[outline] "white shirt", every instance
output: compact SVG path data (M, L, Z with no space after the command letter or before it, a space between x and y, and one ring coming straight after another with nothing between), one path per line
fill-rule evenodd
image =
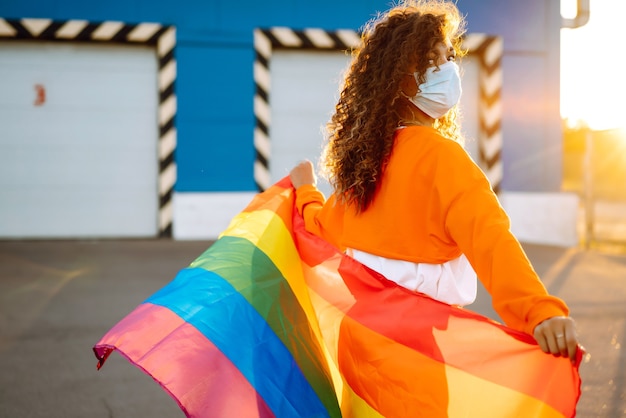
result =
M410 290L425 294L439 301L452 305L465 306L475 301L477 292L477 276L467 259L464 255L442 264L415 263L409 261L385 258L354 249L347 249L346 254L392 281Z

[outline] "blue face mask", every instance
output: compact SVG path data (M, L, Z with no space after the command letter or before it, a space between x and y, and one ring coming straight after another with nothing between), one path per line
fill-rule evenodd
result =
M408 97L410 101L421 110L432 118L437 119L444 115L458 103L462 93L460 74L458 65L452 61L448 61L438 67L432 67L427 70L425 82L419 86L419 91L415 97ZM416 84L418 82L417 73L415 73Z

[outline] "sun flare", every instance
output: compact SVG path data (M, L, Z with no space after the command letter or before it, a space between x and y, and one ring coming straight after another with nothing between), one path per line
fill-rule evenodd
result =
M586 125L595 130L618 128L626 128L626 110L624 104L626 93L626 81L622 64L618 51L620 41L616 35L617 29L623 26L622 18L626 13L626 0L597 0L590 2L590 20L585 26L575 29L561 29L561 116L567 119L584 121ZM571 4L576 2L562 0L562 14L570 18L572 14Z

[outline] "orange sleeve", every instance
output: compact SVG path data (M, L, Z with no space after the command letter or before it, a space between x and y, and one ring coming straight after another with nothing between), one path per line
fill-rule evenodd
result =
M334 206L334 196L331 196L327 202L322 192L317 189L314 185L304 185L296 188L296 208L303 217L305 225L305 229L309 232L321 237L340 249L340 244L341 224L336 212L327 209Z
M474 164L466 153L460 147L455 150L449 150L439 166L442 171L437 174L444 177L439 194L446 210L446 231L457 244L469 260L481 281L492 297L493 307L507 325L532 335L535 326L544 320L554 316L568 316L568 308L562 300L549 294L533 268L519 242L510 231L510 220L498 201L482 171Z

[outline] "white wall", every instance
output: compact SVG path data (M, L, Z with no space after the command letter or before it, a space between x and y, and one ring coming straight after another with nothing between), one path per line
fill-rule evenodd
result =
M499 197L501 203L511 220L511 231L521 242L568 247L578 245L579 241L577 228L579 212L579 198L575 193L523 192L502 192Z

